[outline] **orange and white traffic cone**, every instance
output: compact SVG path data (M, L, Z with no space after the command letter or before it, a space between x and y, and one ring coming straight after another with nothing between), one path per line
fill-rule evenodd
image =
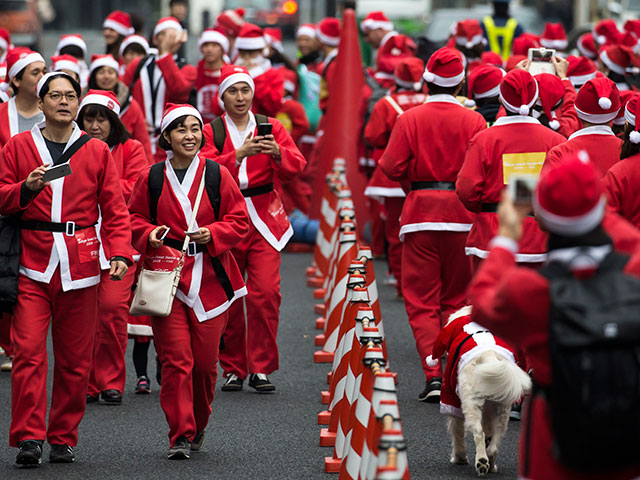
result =
M384 428L378 446L378 459L379 465L376 474L376 480L385 480L391 478L402 480L410 480L406 450L406 443L401 429L388 429Z
M396 413L389 405L396 405L397 411L397 401L395 377L392 372L382 371L375 376L372 395L371 408L361 462L360 474L362 479L372 480L375 478L376 470L378 466L378 444L382 429L381 419L385 413L390 414ZM398 415L392 415L392 418L399 419L399 412Z

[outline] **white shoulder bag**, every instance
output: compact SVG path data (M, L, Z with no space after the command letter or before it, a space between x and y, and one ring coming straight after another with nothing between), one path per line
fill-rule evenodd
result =
M165 317L169 315L172 309L173 302L179 282L190 238L187 234L183 243L180 260L174 269L168 272L148 270L142 267L138 280L130 310L130 314L135 316L148 315L160 317ZM203 171L202 177L187 231L192 231L205 185L205 172Z

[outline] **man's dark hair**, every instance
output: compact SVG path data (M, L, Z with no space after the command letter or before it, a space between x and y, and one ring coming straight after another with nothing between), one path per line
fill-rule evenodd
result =
M82 108L79 113L77 121L80 128L84 130L84 123L85 119L106 118L110 124L110 132L108 137L106 140L107 145L111 148L118 144L124 144L131 136L117 115L113 111L102 105L90 104Z
M627 124L624 131L623 142L621 149L620 160L624 159L637 154L640 153L640 144L633 143L630 139L630 133L635 130L635 125Z
M188 1L186 0L170 0L169 3L169 7L173 6L174 5L182 4L186 6L188 6Z
M67 54L77 59L84 59L84 53L82 49L78 46L74 45L69 45L60 49L59 54L62 55Z
M55 74L48 78L42 87L39 93L40 100L44 100L45 95L49 92L49 88L51 81L61 78L68 80L71 84L79 100L81 95L81 86L74 78L67 74L62 72L56 72Z
M183 115L172 122L163 132L160 136L158 140L158 146L164 150L172 150L171 146L164 136L164 133L170 134L170 132L184 125L185 120L189 115ZM205 142L206 144L204 134L202 136L202 140L200 145L200 149L204 148ZM200 120L199 123L202 130L203 125Z
M500 18L508 18L509 16L509 3L507 2L495 1L493 3L494 12L494 16Z
M460 85L458 85L451 87L445 87L434 84L436 83L427 82L428 91L429 95L444 94L455 95Z
M27 67L29 67L28 66L24 68L11 80L10 85L14 93L14 95L18 95L19 87L13 83L14 79L22 80Z
M137 43L130 43L123 51L123 56L131 52L144 56L147 54L143 46Z

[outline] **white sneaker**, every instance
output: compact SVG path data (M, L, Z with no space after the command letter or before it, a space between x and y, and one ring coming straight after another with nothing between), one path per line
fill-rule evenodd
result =
M12 370L12 360L13 359L9 358L8 359L1 363L0 366L0 371L9 372L13 371Z

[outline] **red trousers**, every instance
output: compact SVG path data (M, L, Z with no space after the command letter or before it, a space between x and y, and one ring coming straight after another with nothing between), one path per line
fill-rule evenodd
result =
M217 375L217 366L220 338L227 320L227 312L204 322L199 322L193 311L178 299L174 299L171 314L167 317L152 317L155 344L162 367L162 383L160 393L160 403L169 426L170 445L173 446L179 436L184 435L192 440L195 435L206 428L212 411L211 404L214 398Z
M102 391L113 389L123 393L126 379L125 356L128 338L127 329L127 324L132 283L135 277L136 268L130 267L122 281L111 281L108 270L102 270L101 281L98 291L98 316L92 368L89 384L88 393L95 397Z
M371 223L371 244L372 252L375 257L379 257L385 255L385 230L384 209L383 205L376 198L367 197L367 200L369 208Z
M397 281L396 287L398 294L402 294L401 268L402 260L402 253L403 245L399 238L400 230L400 216L405 201L405 197L385 197L384 202L386 212L385 233L388 244L387 255L387 259L390 269Z
M233 253L239 268L245 277L248 292L243 301L235 301L229 309L229 319L224 334L224 348L220 353L220 363L225 375L234 374L243 380L250 373L259 373L270 374L279 368L279 359L277 341L277 334L281 299L280 286L280 253L271 246L253 226L250 232Z
M434 377L443 377L440 364L436 367L428 367L424 359L432 353L432 348L441 328L450 314L465 305L467 286L471 278L469 261L465 254L465 245L467 233L440 231L421 231L405 234L402 255L402 281L405 306L425 375L428 380Z
M11 379L12 391L12 415L9 441L11 446L17 446L18 442L29 439L46 440L51 444L64 444L76 446L78 438L78 427L85 410L87 389L91 365L96 324L98 286L63 292L58 268L48 285L20 276L18 300L15 309L11 332L14 359ZM47 335L51 323L54 360L53 381L48 428L45 423L47 398Z

